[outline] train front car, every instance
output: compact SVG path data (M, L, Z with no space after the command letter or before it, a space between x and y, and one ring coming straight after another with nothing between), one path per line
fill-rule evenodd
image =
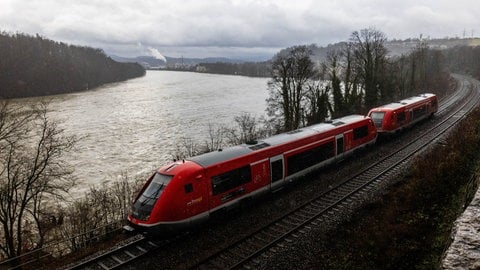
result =
M438 110L438 104L436 96L433 94L426 93L404 99L400 101L384 105L370 110L368 114L372 119L375 124L377 131L380 135L395 133L409 127L414 124L433 115Z
M186 161L176 162L161 168L151 176L134 201L132 213L128 217L131 227L143 232L162 235L187 229L208 219L211 214L224 212L234 208L250 199L271 191L276 191L293 181L310 172L339 161L359 150L375 143L378 134L371 118L360 115L351 115L345 117L280 134L253 143L234 146L192 157Z
M201 181L204 177L204 171L202 167L195 163L190 161L180 161L164 166L155 172L148 180L135 199L132 207L132 211L128 216L129 225L123 228L127 230L158 235L167 235L183 230L196 222L200 222L204 219L208 218L208 189L206 185L206 181Z

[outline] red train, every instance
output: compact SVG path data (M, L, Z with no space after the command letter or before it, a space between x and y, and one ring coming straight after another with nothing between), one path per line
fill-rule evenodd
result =
M404 129L422 120L433 115L438 110L438 102L435 95L426 93L399 101L371 109L367 116L371 117L377 128L378 134L390 134Z
M214 212L234 206L242 200L280 189L285 184L300 176L343 158L358 149L375 144L377 137L377 131L371 118L359 115L351 115L325 123L314 125L267 138L254 144L245 144L196 156L183 161L178 161L160 168L150 177L134 201L132 212L128 217L129 225L126 230L139 229L148 232L163 233L180 230L207 219Z
M196 156L183 161L175 162L160 168L150 177L134 201L132 213L128 215L129 226L124 227L128 230L138 229L143 232L164 233L181 230L208 219L211 214L233 206L246 199L279 189L285 184L302 175L342 159L360 148L375 144L379 133L394 133L434 114L438 108L437 97L433 94L423 94L370 110L368 116L353 115L273 136L252 144L244 144Z

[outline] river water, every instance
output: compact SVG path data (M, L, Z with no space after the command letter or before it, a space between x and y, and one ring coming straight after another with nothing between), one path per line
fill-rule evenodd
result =
M50 102L48 116L60 122L59 126L64 129L66 135L74 135L80 138L75 151L66 155L64 159L76 169L74 174L78 179L77 184L70 194L75 197L81 195L91 186L114 181L126 173L131 179L147 175L158 167L164 165L172 159L176 144L181 142L183 137L188 137L201 144L208 135L208 124L232 124L233 118L245 112L257 117L265 114L268 78L255 78L235 76L166 71L147 71L146 76L124 82L111 84L90 91L46 97ZM37 102L40 98L18 99L14 102Z

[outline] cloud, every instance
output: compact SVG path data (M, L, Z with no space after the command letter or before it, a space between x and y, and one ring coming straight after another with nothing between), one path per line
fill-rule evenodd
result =
M53 0L2 0L2 7L0 11L0 25L4 30L34 34L38 33L49 38L74 44L95 46L103 48L107 51L129 54L153 52L144 48L153 48L163 54L180 53L188 58L196 52L207 54L214 52L265 52L300 44L316 43L322 46L335 42L347 40L353 31L373 27L382 31L390 38L403 38L416 37L420 34L433 37L440 37L460 35L463 31L480 33L480 6L476 0L406 0L402 1L350 0L335 1L327 0L190 0L169 1L165 0L138 1L122 0L91 0L75 1Z

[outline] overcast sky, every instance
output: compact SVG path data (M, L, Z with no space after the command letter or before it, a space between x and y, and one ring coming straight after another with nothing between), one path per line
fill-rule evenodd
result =
M46 38L78 45L86 45L104 49L107 53L123 56L151 55L160 57L164 55L174 57L196 57L225 56L235 58L245 58L261 56L268 58L281 49L295 45L315 43L320 46L347 40L353 31L373 27L385 33L388 39L402 39L421 36L435 38L480 36L480 1L476 0L383 0L191 0L0 0L0 30L10 32L20 32L34 35L38 33Z

